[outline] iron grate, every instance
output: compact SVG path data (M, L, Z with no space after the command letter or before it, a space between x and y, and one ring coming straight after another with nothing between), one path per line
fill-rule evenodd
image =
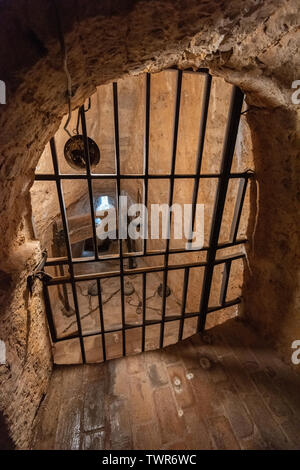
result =
M84 338L92 336L102 336L103 361L107 358L105 335L114 332L122 332L122 355L126 356L126 331L133 328L142 328L141 350L145 352L145 336L147 326L156 324L160 326L159 346L164 347L165 324L171 321L179 321L178 341L182 340L184 324L186 317L186 306L188 285L191 267L204 267L204 276L199 311L188 314L188 318L198 318L197 331L204 331L207 314L239 303L241 299L226 300L228 283L232 261L245 257L243 252L222 258L217 258L218 250L243 244L246 239L236 239L248 180L253 175L249 172L237 173L230 173L243 101L243 93L238 87L233 86L222 156L221 171L214 174L201 174L201 167L205 138L212 78L206 69L194 73L204 74L205 80L203 92L199 141L195 174L176 174L175 171L181 98L181 90L183 71L177 69L176 103L175 108L171 172L170 174L149 174L150 109L151 97L151 75L146 73L144 170L143 174L121 174L120 169L120 151L118 95L118 85L115 81L112 86L114 114L114 131L116 172L112 174L91 174L88 140L84 107L79 108L82 127L86 165L86 174L60 174L54 137L50 142L54 174L36 174L35 181L55 181L66 245L67 256L48 259L45 266L67 266L70 274L57 276L51 279L46 278L43 288L48 322L52 341L57 342L78 338L80 343L82 362L86 362ZM147 250L147 239L143 239L143 250L133 253L123 252L122 240L119 239L119 253L104 257L98 254L92 183L94 179L108 179L116 181L117 197L121 192L121 181L127 179L142 179L144 183L144 204L148 206L148 184L151 179L166 179L170 182L169 191L169 205L172 206L175 180L181 178L193 180L192 213L192 225L194 229L196 205L200 181L204 178L215 178L218 182L210 234L209 244L200 250L207 253L206 261L173 265L169 265L169 256L174 253L178 254L190 251L170 249L170 239L167 239L165 250ZM66 210L61 181L82 179L87 181L93 239L95 254L93 258L74 259L72 255ZM55 327L48 286L70 284L74 303L77 328L77 332L68 336L58 337ZM99 310L101 330L83 334L77 295L76 284L88 280L95 280L97 285ZM104 329L104 323L101 287L101 281L111 277L120 277L121 312L122 324L121 328ZM138 274L142 275L143 304L142 309L142 321L139 325L126 324L124 298L124 276ZM160 271L163 275L161 319L146 321L146 302L147 274ZM184 270L184 278L182 293L181 311L179 315L166 316L166 293L169 270ZM229 242L218 244L228 185L231 178L238 178L240 182L231 229ZM81 263L96 262L101 263L102 259L119 261L119 269L115 271L75 275L74 266ZM209 308L209 301L214 267L219 264L223 264L225 268L223 274L219 305ZM124 269L124 259L162 255L164 260L161 266L148 266L128 269ZM171 211L168 222L168 230L170 231L172 215Z

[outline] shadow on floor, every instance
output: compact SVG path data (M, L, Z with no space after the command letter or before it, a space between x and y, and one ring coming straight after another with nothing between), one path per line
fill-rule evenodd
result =
M5 419L2 412L0 412L0 450L13 450L15 447L13 442L9 435L8 430Z

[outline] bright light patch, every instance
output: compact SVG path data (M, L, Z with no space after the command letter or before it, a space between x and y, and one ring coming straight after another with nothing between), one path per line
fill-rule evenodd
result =
M96 209L97 213L99 211L108 210L110 207L108 196L101 196L99 199L99 203Z

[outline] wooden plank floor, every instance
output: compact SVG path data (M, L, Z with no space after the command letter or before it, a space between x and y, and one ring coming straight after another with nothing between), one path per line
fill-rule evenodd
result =
M300 447L300 377L279 359L245 324L235 320L231 320L213 328L202 338L198 335L163 350L153 351L96 365L57 366L54 371L48 393L37 416L32 448L39 449L255 449L295 449ZM210 369L203 369L200 364L203 356L210 358L211 365Z

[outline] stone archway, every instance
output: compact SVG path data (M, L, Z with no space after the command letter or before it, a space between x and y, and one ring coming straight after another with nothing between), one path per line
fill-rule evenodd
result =
M253 206L258 200L259 212L254 211L249 229L252 240L248 256L251 271L244 288L244 314L262 333L267 333L288 361L291 341L300 327L296 314L297 209L299 205L299 190L297 186L299 143L297 132L297 107L291 103L291 83L298 78L296 74L300 39L297 35L297 1L253 0L228 2L200 1L126 1L84 2L73 0L59 1L59 11L63 27L74 96L72 102L73 107L80 105L99 85L128 74L160 70L174 64L182 67L207 66L211 72L241 87L246 93L249 110L247 118L251 128L259 192L258 198L253 194ZM51 355L44 318L43 305L37 287L31 299L26 290L26 277L39 255L39 246L32 241L29 189L33 182L34 170L45 144L55 132L66 110L66 79L63 69L54 1L14 1L1 3L1 80L5 80L7 91L7 105L1 107L1 158L0 162L1 188L1 239L0 256L2 312L0 317L1 335L7 346L7 365L2 367L1 407L5 410L12 435L19 448L28 446L31 425L46 388L51 371ZM23 411L22 404L30 400L31 404ZM13 404L10 398L13 392L15 397Z

